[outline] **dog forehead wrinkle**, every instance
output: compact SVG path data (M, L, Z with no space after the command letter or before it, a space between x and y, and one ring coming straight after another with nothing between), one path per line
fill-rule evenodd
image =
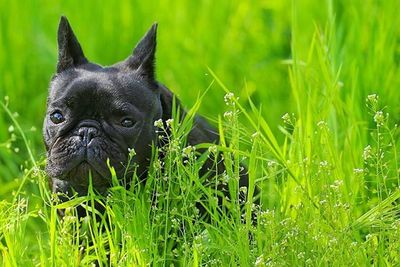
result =
M72 69L64 72L56 76L50 83L50 91L49 98L54 100L63 98L64 95L69 95L71 90L74 95L74 91L93 90L99 88L98 84L105 88L110 87L111 83L107 76L102 73L94 72L82 69Z
M147 84L143 81L136 79L131 75L124 73L117 73L114 75L110 75L110 78L113 84L112 92L115 97L120 98L124 102L128 102L143 110L147 110L154 100L158 98L157 94L155 90L151 90Z
M69 87L66 91L69 91L68 94L72 94L76 96L88 98L95 98L95 99L109 96L113 87L112 81L105 75L99 74L94 75L92 74L87 74L80 77L75 80Z

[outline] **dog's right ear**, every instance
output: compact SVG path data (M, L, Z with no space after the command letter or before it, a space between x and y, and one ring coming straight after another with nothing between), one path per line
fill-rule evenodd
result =
M66 17L62 16L60 20L58 31L58 53L57 74L70 68L76 67L83 64L88 63L88 61L84 55L81 47Z
M131 70L135 71L138 75L147 79L150 81L154 81L155 77L155 60L157 29L157 23L154 23L145 35L139 42L136 46L134 50L132 55L125 61L125 65Z

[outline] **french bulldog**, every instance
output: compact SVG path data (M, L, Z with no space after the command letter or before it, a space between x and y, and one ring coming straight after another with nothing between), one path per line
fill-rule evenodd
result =
M157 132L153 122L160 119L165 121L171 118L172 112L173 93L155 79L155 59L157 24L153 25L135 47L132 54L126 60L106 67L90 62L86 57L66 17L62 16L60 20L58 31L58 60L56 72L50 82L46 113L43 130L44 141L47 152L46 170L52 191L64 193L71 196L74 191L80 195L87 195L90 171L93 188L101 194L105 194L111 185L111 177L107 161L115 168L118 178L123 176L129 155L129 149L133 149L136 153L134 160L137 166L136 175L145 181L152 151L151 146L158 144ZM219 137L215 129L198 115L194 121L192 129L188 136L188 144L193 145L201 143L218 143ZM240 180L240 186L248 186L248 177L244 171Z

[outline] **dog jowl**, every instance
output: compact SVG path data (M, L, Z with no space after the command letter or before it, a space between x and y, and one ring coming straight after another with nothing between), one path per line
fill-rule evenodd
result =
M151 144L157 144L157 136L154 122L160 118L165 121L171 118L173 95L169 90L155 80L155 57L157 24L153 25L133 50L133 54L123 61L107 67L90 62L86 57L66 18L62 16L58 31L58 60L56 73L51 80L43 131L44 139L47 152L47 163L46 168L53 192L61 192L71 196L73 191L85 196L88 189L90 172L94 189L103 195L111 185L110 173L107 162L115 168L118 177L122 177L125 171L125 166L129 156L129 149L134 149L136 153L134 161L137 166L136 173L140 179L145 179L151 156ZM187 142L192 145L205 142L210 143L218 143L218 135L202 118L196 117ZM240 182L241 186L248 186L247 175L243 173Z

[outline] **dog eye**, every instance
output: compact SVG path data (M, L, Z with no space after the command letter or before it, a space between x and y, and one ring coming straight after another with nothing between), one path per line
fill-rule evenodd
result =
M63 115L58 111L54 111L56 112L53 112L50 116L51 121L55 124L63 123L61 122L65 121L65 119Z
M126 118L122 120L121 123L122 126L125 127L129 128L133 126L134 124L133 120L128 118Z

